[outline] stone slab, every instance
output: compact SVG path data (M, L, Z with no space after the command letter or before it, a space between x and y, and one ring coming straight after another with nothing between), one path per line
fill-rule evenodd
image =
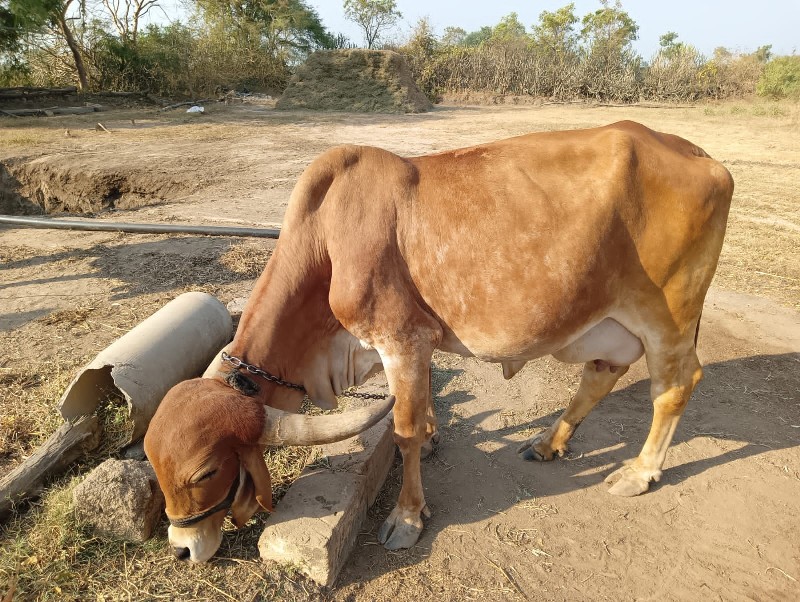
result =
M262 559L292 565L321 585L332 586L351 551L369 507L373 503L385 480L394 459L393 423L390 415L367 431L353 438L338 443L322 446L323 460L306 469L292 485L269 519L259 541L259 549Z

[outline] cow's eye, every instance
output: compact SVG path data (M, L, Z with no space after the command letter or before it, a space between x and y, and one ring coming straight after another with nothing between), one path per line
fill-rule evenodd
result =
M194 482L198 483L206 480L209 479L214 476L217 472L217 470L216 469L205 473L199 478Z

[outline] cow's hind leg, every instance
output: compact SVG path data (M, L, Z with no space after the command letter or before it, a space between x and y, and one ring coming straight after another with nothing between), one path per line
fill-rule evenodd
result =
M550 461L557 455L562 457L568 450L568 442L577 428L597 403L611 391L620 377L628 371L629 366L611 366L598 362L590 361L585 364L579 389L564 412L547 430L527 440L519 447L518 452L524 460Z
M420 344L418 340L412 345L394 345L380 349L389 385L396 398L394 413L395 439L403 458L403 481L397 504L379 530L378 540L391 550L411 547L418 539L424 527L420 515L431 516L425 502L421 476L420 460L423 444L429 436L429 412L431 407L430 368L433 344Z
M421 448L421 458L424 459L432 455L433 452L440 441L440 435L438 429L438 420L435 413L435 409L433 403L433 396L429 394L426 415L426 435ZM428 390L430 391L431 387L429 382Z
M651 375L651 394L654 406L654 416L650 432L641 453L634 462L617 470L606 478L606 482L614 485L609 490L613 495L626 496L634 496L648 491L650 481L659 481L668 448L683 411L695 387L702 377L702 371L692 339L669 347L663 344L652 350L645 343L648 367Z

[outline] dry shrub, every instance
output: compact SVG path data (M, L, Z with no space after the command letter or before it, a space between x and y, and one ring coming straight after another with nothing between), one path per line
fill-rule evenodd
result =
M705 63L700 70L699 78L703 97L718 99L741 98L753 95L756 91L756 86L764 70L764 64L753 55L736 55L721 49L716 52L714 57Z
M705 62L701 54L693 47L686 45L681 45L672 52L662 51L655 56L645 73L642 84L644 89L643 95L647 98L656 100L687 101L695 100L704 95L703 72Z
M475 46L439 42L423 22L408 43L401 49L421 90L435 102L446 96L480 93L495 95L526 96L563 101L586 99L617 102L632 102L642 99L662 101L691 101L703 98L723 99L753 95L764 68L764 59L756 53L741 56L720 48L709 61L691 45L679 44L661 50L648 65L627 45L600 43L551 47L525 36L512 39L489 39Z
M431 98L437 98L444 94L474 91L505 95L525 95L562 100L581 98L591 98L621 101L638 99L638 65L627 53L617 65L599 60L578 61L576 57L561 57L543 52L530 45L515 43L488 43L477 47L446 46L427 56L404 48L415 79L425 93Z

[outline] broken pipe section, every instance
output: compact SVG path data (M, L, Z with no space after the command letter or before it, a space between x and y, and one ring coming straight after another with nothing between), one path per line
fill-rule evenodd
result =
M225 306L212 295L199 292L191 292L180 295L104 350L89 364L82 369L66 390L59 403L61 414L67 421L94 412L98 404L115 390L120 392L128 402L133 427L132 442L142 437L162 398L171 387L184 380L200 376L220 349L231 340L232 320Z

